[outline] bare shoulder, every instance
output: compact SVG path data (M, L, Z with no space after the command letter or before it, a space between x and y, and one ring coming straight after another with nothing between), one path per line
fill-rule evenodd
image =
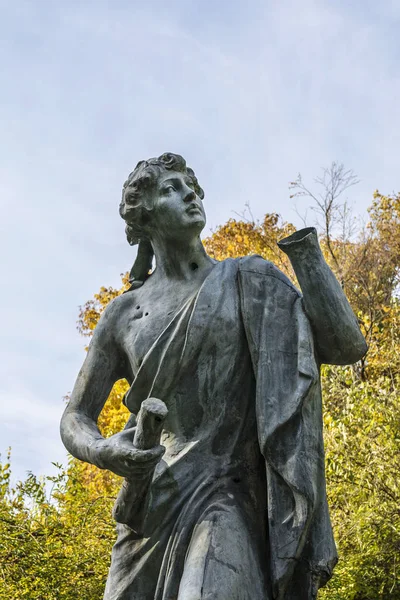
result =
M122 294L113 299L105 308L94 331L93 340L99 342L105 343L115 341L118 337L118 333L123 326L127 313L135 303L135 291L130 291L132 292Z

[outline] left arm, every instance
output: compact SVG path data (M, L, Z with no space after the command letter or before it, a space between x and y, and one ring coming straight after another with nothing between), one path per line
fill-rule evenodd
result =
M338 281L325 261L320 248L315 228L308 228L297 231L277 244L289 257L302 290L304 306L312 326L320 360L324 363L344 365L353 363L361 359L367 351L367 345L359 327L358 322Z

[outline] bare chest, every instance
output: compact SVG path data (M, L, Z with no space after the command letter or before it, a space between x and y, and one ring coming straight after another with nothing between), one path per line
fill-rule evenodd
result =
M181 286L171 289L158 290L141 288L136 292L131 305L125 314L122 344L133 376L135 376L146 355L161 334L184 304L197 293L199 286Z

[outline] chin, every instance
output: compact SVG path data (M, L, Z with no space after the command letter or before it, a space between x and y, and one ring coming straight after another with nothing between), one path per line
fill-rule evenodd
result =
M203 218L199 218L194 224L193 222L193 227L199 235L205 227L206 223L205 219Z
M199 213L195 212L197 213L187 214L186 217L182 223L182 228L191 228L191 227L204 229L203 228L205 227L206 221L203 214Z

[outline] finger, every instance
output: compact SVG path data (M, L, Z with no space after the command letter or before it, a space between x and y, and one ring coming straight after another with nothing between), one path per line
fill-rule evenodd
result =
M126 442L130 444L133 444L133 440L135 435L136 429L136 427L129 427L131 428L126 428L118 434L119 438L119 441L124 442Z
M125 425L124 430L127 430L136 426L137 421L136 416L135 414L131 414L128 420Z
M134 458L130 457L126 457L121 463L125 465L130 467L129 468L135 469L138 471L147 471L156 465L160 461L160 457L145 461L138 461Z
M121 465L121 469L125 471L125 470L129 470L129 475L125 476L140 476L144 477L150 475L151 477L159 462L160 458L150 462L143 463L139 463L132 461L127 460Z
M124 470L127 469L132 473L142 474L144 475L151 474L157 466L159 459L153 461L144 463L139 463L132 461L126 460L121 466Z
M129 454L132 459L138 463L146 463L151 462L154 460L159 460L165 452L165 447L160 445L148 450L139 450L135 449Z
M131 464L144 469L148 468L151 464L157 464L161 458L164 452L161 450L157 450L157 452L146 453L144 454L139 454L135 452L126 452L122 455L119 456L120 460L127 463Z

